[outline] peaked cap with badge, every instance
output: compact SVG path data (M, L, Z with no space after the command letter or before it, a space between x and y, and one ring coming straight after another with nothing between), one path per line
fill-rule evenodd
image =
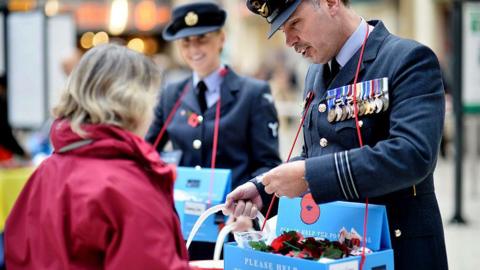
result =
M213 32L223 27L227 16L225 10L221 9L218 5L212 2L198 2L194 3L182 5L175 8L172 13L172 19L165 28L162 34L163 38L168 41L172 41L190 36L201 35L206 33Z
M248 9L254 13L262 16L267 19L267 22L271 24L271 28L268 34L269 39L288 19L293 13L302 1L303 0L247 0L246 4Z

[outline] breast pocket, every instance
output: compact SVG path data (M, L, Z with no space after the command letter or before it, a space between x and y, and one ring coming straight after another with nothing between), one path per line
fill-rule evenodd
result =
M353 119L344 121L338 122L334 124L335 137L338 141L338 143L346 149L356 148L360 147L356 126L355 120ZM373 124L372 119L359 119L359 123L362 139L364 145L370 143L371 132Z

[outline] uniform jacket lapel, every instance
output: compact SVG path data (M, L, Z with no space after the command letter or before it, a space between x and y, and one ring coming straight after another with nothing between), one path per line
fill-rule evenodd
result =
M228 68L228 72L225 76L221 85L220 89L221 107L223 108L227 106L231 103L235 101L235 94L240 88L241 79L233 70L227 67ZM184 98L183 99L183 104L191 109L195 113L201 114L200 108L195 87L193 84L193 79L191 76L187 82L189 89ZM215 113L215 105L206 110L205 114Z
M194 85L193 84L193 80L192 76L189 78L185 87L189 88L182 101L185 106L189 107L192 111L196 113L201 114L200 105L199 105L197 96ZM183 87L182 90L180 91L183 91Z
M322 89L326 89L327 87L326 83L324 80L324 76L322 76L322 75L324 71L324 65L318 65L319 71L315 73L315 76L313 85L313 90L319 93ZM308 89L311 90L312 90L312 89Z
M227 107L230 103L234 102L236 98L235 97L237 91L239 91L241 84L240 86L241 81L239 76L231 69L228 67L228 72L225 76L222 83L220 88L221 94L220 93L221 101L221 108Z
M361 74L365 67L366 63L373 61L376 57L381 46L384 40L389 34L383 23L378 21L370 21L369 24L375 26L375 29L371 33L368 38L364 53L363 60L361 64L359 74ZM333 81L327 88L331 89L354 83L353 82L361 50L360 48L355 54L340 71Z

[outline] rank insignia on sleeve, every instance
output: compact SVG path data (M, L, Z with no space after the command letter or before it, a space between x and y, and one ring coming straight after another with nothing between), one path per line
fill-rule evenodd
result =
M278 131L279 123L277 122L270 122L269 124L268 122L268 127L271 131L272 136L273 138L277 138L278 136Z
M358 112L358 116L381 113L387 110L389 106L389 100L388 79L387 77L357 83L356 85L348 85L333 89L327 91L327 119L330 123L342 121L353 118L355 114L354 98L354 94L356 91L356 96Z
M263 98L267 100L269 103L273 103L274 99L273 101L273 96L271 94L267 93L265 93L264 95L263 93Z

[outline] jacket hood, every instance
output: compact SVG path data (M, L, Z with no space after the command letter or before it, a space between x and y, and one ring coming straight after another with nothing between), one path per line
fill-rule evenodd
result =
M131 132L112 125L84 124L81 128L88 134L84 137L80 136L72 130L69 120L58 119L54 122L51 128L50 135L51 141L54 149L54 153L61 155L71 155L104 159L129 159L134 160L146 168L152 169L155 172L162 175L169 174L173 177L174 175L172 167L166 165L160 158L158 154L149 143Z

